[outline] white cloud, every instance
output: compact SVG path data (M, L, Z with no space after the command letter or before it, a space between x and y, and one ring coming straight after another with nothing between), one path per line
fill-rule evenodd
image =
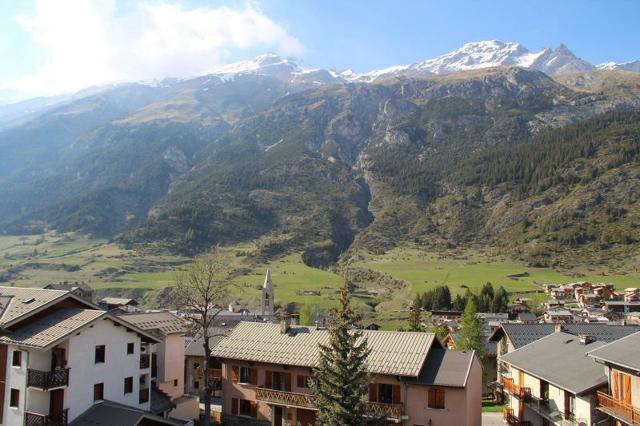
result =
M144 80L199 75L224 62L231 51L259 47L287 54L300 54L303 50L301 43L254 5L248 3L238 9L225 6L188 9L177 3L139 2L130 11L119 10L115 0L36 0L34 15L15 17L16 21L27 31L44 53L42 64L35 73L0 85L0 89L15 89L29 93L54 93L75 90L92 85L118 81Z

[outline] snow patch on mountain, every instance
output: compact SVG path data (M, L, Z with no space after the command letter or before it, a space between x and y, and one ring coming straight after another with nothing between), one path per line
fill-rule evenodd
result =
M601 63L595 67L601 70L620 70L636 72L640 72L640 59L635 61L626 62L622 63L610 62Z

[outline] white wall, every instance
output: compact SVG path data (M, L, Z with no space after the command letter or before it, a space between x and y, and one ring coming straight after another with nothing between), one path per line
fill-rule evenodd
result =
M166 337L163 343L157 345L158 369L158 387L163 391L170 395L171 398L178 398L184 394L184 365L185 360L184 351L185 340L183 335L177 334L171 334ZM177 385L173 385L175 380L177 380Z
M27 366L27 352L22 351L22 362L20 367L12 367L13 350L19 350L16 346L8 345L7 350L7 363L4 405L4 424L11 425L23 425L23 420L24 412L26 408L26 388ZM9 407L10 401L11 389L18 389L20 393L20 399L18 408L13 408Z
M78 335L71 337L67 354L68 365L71 369L68 388L65 397L65 404L69 409L69 421L73 420L93 404L93 391L95 383L104 383L104 398L113 401L147 410L149 409L149 403L139 404L139 379L141 374L147 374L147 387L151 387L148 375L148 369L140 370L139 362L140 356L140 338L134 332L127 332L124 327L116 327L111 320L98 320L91 328L87 328ZM96 345L105 345L105 364L95 364L94 359ZM124 381L125 377L133 377L133 392L125 395L124 390ZM134 354L127 355L127 345L130 341L134 343Z

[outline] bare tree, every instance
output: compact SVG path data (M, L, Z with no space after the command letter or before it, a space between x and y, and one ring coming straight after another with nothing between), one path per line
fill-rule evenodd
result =
M228 272L228 264L220 253L218 249L214 249L211 253L197 258L185 271L178 274L176 278L176 284L173 294L176 304L183 310L189 313L197 329L196 334L202 335L205 358L204 369L205 409L203 425L210 426L210 417L211 401L214 388L214 381L209 379L209 367L212 359L210 341L213 336L212 329L216 317L221 310L227 298Z

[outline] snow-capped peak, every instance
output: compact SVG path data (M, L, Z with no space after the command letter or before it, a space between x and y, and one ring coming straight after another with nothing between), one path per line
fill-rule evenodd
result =
M635 61L626 62L622 63L610 62L601 63L595 67L601 70L622 70L636 72L640 72L640 59Z
M305 73L317 70L308 66L302 60L295 58L284 58L273 52L269 52L250 59L219 66L215 67L211 72L213 74L228 76L240 74L254 74L273 75L285 73Z
M376 70L361 74L342 75L343 78L354 81L362 81L369 82L397 75L420 76L432 74L444 74L500 66L515 66L540 70L550 74L566 72L586 71L592 69L592 65L576 57L565 45L561 44L554 50L546 48L536 52L532 52L519 43L493 40L466 43L458 49L435 58L408 65L400 65Z

